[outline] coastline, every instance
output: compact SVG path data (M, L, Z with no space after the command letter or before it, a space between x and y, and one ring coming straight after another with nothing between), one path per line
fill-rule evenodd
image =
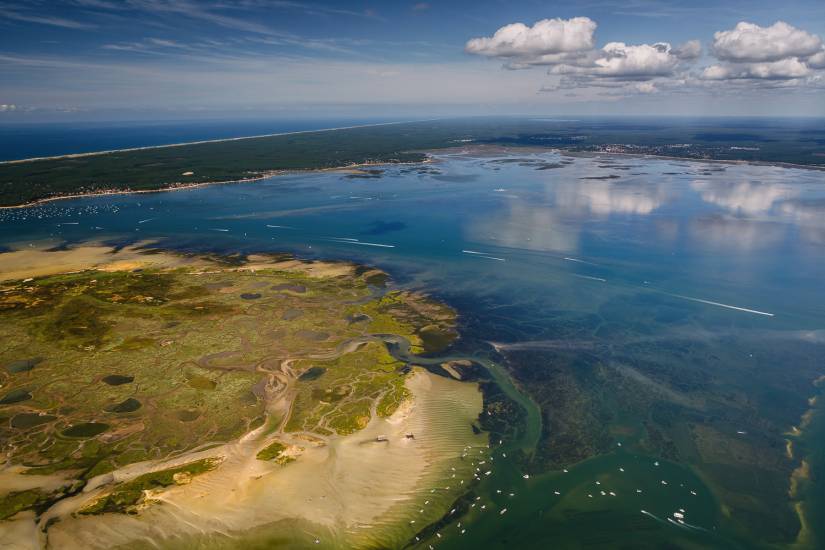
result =
M214 181L186 182L174 182L155 189L115 189L100 191L89 191L51 196L20 204L0 206L0 210L9 210L29 208L56 201L88 197L101 196L155 193L191 189L214 185L249 183L283 175L321 173L354 170L364 167L407 165L432 163L434 155L461 152L467 154L482 151L501 153L512 153L529 151L533 153L552 152L577 157L612 156L634 158L734 165L748 165L819 171L825 172L825 166L777 162L721 159L706 159L639 153L579 151L555 147L520 146L488 144L469 144L462 146L452 146L439 149L431 149L420 151L426 157L420 161L408 162L392 162L386 161L357 163L324 168L290 169L272 169L251 177ZM103 155L121 152L167 148L207 143L217 143L286 135L317 133L358 128L402 124L413 122L428 122L424 120L386 123L370 125L290 132L285 133L213 140L76 154L9 161L1 161L0 165Z
M31 202L15 205L0 206L0 210L13 210L34 207L51 202L88 197L159 193L192 189L214 185L240 184L262 180L285 175L296 175L331 172L342 172L367 167L425 164L432 162L431 158L426 158L420 161L410 162L370 162L351 164L327 168L290 169L267 171L257 176L245 178L215 181L193 182L189 183L177 182L155 189L146 189L140 190L122 189L64 194L38 199Z
M172 148L193 145L230 142L283 136L331 132L345 130L424 122L436 121L441 119L434 118L432 119L412 120L356 125L308 130L303 130L227 138L223 138L166 144L107 150L40 157L0 161L0 165L19 164L42 161L81 158L127 152Z

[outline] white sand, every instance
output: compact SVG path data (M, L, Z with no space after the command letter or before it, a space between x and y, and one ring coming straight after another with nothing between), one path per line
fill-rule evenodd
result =
M121 544L144 546L140 541L168 547L188 547L196 536L205 547L222 546L256 527L253 538L262 539L273 534L285 535L297 544L320 538L320 547L353 548L379 542L386 546L400 545L423 526L441 516L459 492L459 479L470 479L472 466L459 458L465 445L487 446L486 435L473 435L470 425L482 408L482 397L477 385L444 379L418 368L407 383L414 397L412 406L398 410L390 419L374 418L364 430L350 436L330 438L326 446L301 445L306 449L297 461L284 466L257 460L254 455L268 442L257 437L249 437L220 449L227 459L218 469L158 495L164 504L150 506L136 516L115 515L66 518L49 529L49 546L55 548L109 548ZM378 435L387 436L388 442L375 442ZM415 439L404 437L413 432Z

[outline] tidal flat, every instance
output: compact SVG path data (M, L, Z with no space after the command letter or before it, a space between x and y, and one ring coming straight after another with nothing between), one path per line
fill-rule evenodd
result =
M0 278L0 365L0 431L5 465L0 475L0 527L18 547L90 548L140 544L149 537L159 546L219 545L251 531L304 544L317 541L327 547L400 545L414 535L417 526L440 516L461 490L457 479L451 488L440 487L441 477L470 476L470 464L459 457L471 448L487 449L487 435L474 428L483 404L478 384L439 377L390 354L385 339L404 342L407 354L441 351L457 338L454 310L420 293L390 289L383 271L348 263L301 261L285 255L233 257L175 254L140 245L117 250L94 245L70 251L8 252ZM16 278L24 268L35 277Z

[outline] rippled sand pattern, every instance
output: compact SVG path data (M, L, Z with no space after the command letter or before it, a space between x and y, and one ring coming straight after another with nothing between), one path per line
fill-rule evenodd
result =
M240 539L273 547L314 543L323 548L384 547L401 545L422 527L447 512L449 504L458 496L460 479L469 480L472 468L461 456L467 445L486 448L487 435L474 435L471 426L482 408L482 397L477 385L441 378L418 369L407 383L414 396L413 405L385 420L375 417L365 429L351 436L332 438L327 446L314 446L308 441L305 453L295 462L283 467L254 458L263 445L255 433L220 450L227 458L217 470L162 494L163 504L151 506L137 516L113 515L66 520L50 529L50 544L56 548L109 548L120 545L137 548L153 545L171 548L190 547L197 542L201 547L218 548L238 545ZM387 441L376 441L377 436L386 436Z

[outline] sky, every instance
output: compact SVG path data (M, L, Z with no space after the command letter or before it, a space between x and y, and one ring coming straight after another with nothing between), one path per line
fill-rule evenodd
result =
M825 116L825 5L822 0L674 1L634 0L533 1L505 0L408 1L384 0L29 0L0 2L0 122L79 120L250 117L312 118L337 117L380 117L413 118L485 114L547 114L733 116Z

